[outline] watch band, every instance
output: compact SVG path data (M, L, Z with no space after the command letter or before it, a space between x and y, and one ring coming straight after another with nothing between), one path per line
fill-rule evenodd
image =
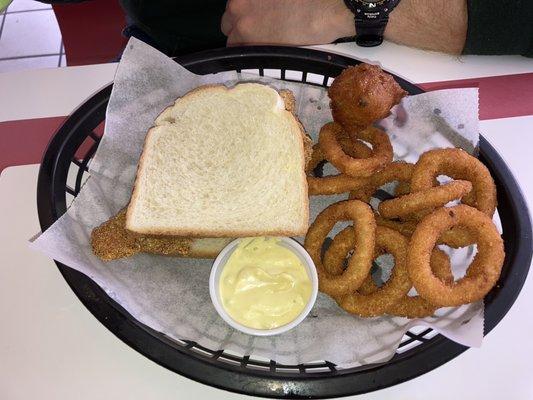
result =
M372 47L380 45L383 41L384 32L388 22L388 14L377 20L368 20L355 17L356 42L359 46L366 47Z

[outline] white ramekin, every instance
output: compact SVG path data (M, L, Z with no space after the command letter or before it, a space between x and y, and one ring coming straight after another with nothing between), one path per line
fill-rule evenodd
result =
M223 307L219 291L219 280L223 269L228 259L242 239L237 239L229 243L220 253L215 260L212 267L209 283L210 296L213 304L218 313L224 321L234 328L244 333L259 336L267 336L276 335L288 331L298 325L308 314L314 305L318 291L318 279L315 266L311 258L305 249L295 239L284 237L280 237L280 244L288 248L296 254L300 259L305 267L309 277L312 287L311 295L307 304L300 314L294 320L287 324L273 329L258 329L245 326L234 320Z

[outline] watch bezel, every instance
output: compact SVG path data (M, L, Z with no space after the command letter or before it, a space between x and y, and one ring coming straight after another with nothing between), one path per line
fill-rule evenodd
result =
M386 1L390 1L388 0L355 0L356 4L357 3L363 4L368 6L368 4L375 4L375 6L379 6L386 2Z

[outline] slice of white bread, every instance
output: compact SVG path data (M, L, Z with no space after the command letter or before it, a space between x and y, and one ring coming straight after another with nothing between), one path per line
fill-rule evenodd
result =
M305 171L304 131L292 111L294 99L285 92L283 97L275 90L265 85L254 83L243 83L229 89L222 85L203 86L191 91L161 113L147 134L127 215L126 228L134 232L146 234L203 237L282 236L301 235L307 232L309 209Z

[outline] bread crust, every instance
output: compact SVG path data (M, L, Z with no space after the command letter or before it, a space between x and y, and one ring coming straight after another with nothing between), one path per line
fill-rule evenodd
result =
M155 126L151 127L146 136L142 153L140 157L130 203L126 215L126 229L139 234L152 235L158 236L159 235L182 236L197 238L213 237L214 238L225 237L229 238L240 237L267 236L296 236L303 235L307 232L309 225L309 205L308 188L305 169L306 165L306 148L305 143L307 135L302 125L294 113L295 104L295 100L291 91L287 90L277 91L277 92L283 100L285 105L285 112L290 114L290 119L295 127L294 131L299 132L300 136L301 165L302 183L302 198L304 199L302 221L300 221L299 228L292 230L226 230L200 229L192 229L174 228L170 229L160 228L156 229L140 228L133 227L131 223L133 211L133 208L138 200L139 193L138 184L139 171L141 171L148 156L146 144L151 137ZM188 92L183 96L175 101L172 105L167 107L160 113L156 119L178 101L183 101L183 99L192 96L201 91L215 89L230 90L239 85L229 88L221 84L210 84L198 87Z
M305 216L303 221L304 231L298 234L304 235L306 234L309 226L309 200L306 167L312 153L312 140L306 132L303 125L296 114L296 103L294 95L289 89L284 89L278 92L284 101L285 105L285 110L291 114L294 121L297 125L301 135L301 149L303 156L302 176L304 183L303 187L304 211Z

